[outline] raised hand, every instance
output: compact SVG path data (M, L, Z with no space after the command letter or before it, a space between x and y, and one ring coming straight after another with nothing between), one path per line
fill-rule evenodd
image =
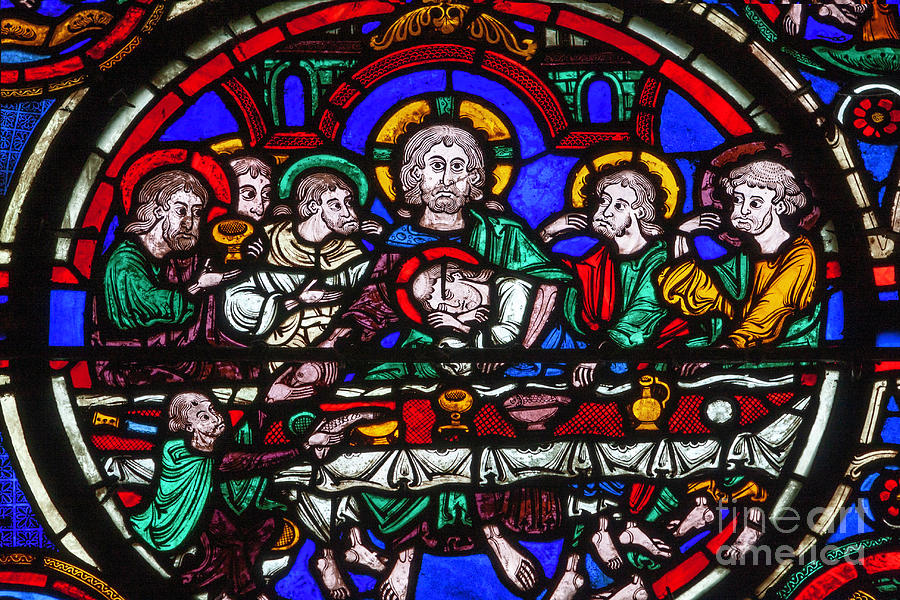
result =
M582 213L576 212L565 213L547 223L540 231L539 235L543 241L548 242L559 236L570 232L588 230L590 222L588 216Z
M721 218L718 213L706 211L695 215L687 219L678 227L678 231L688 234L692 234L699 231L716 231L721 225Z
M382 224L375 220L371 219L362 221L360 228L363 234L367 235L376 236L380 236L384 233L384 228Z
M247 246L246 255L250 258L257 258L263 255L265 248L263 243L261 239L257 239L251 243Z
M685 234L693 234L699 231L717 231L721 226L721 216L717 213L708 211L697 214L686 220L678 227L678 231Z

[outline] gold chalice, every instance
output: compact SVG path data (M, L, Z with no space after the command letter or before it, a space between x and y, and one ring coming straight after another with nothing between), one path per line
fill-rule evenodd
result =
M254 231L253 226L248 222L238 219L228 219L219 222L214 226L212 235L215 241L226 246L227 250L225 258L225 262L243 259L240 250L241 245Z
M449 389L440 394L438 398L438 405L442 409L450 414L451 423L437 427L439 435L448 430L459 430L468 433L470 429L469 425L461 423L462 415L472 409L474 402L474 397L468 391L461 389Z

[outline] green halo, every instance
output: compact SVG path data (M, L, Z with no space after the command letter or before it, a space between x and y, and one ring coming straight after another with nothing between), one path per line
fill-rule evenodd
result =
M283 174L279 183L279 195L282 200L289 200L295 179L305 171L317 168L327 168L338 172L349 178L357 187L360 205L364 206L368 201L369 185L363 172L358 166L343 158L334 155L324 154L317 154L301 158L293 163Z

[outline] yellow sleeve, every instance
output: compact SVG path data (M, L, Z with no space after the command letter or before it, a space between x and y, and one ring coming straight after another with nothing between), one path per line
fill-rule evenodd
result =
M695 261L692 260L663 268L658 277L658 281L662 298L666 303L674 305L685 315L696 316L705 314L712 311L718 311L730 319L734 313L733 308L729 302L715 285L711 277L698 267Z
M756 269L753 285L748 302L744 309L743 319L735 331L729 337L738 348L752 347L773 342L779 337L787 319L808 306L812 299L816 286L816 258L812 245L804 238L800 238L793 246L786 256L770 269L764 262Z

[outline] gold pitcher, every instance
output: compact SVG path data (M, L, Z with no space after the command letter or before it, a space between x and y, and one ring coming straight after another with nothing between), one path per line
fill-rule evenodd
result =
M638 381L641 391L639 398L632 403L630 410L637 425L635 430L654 431L659 431L657 422L661 416L666 404L670 397L670 387L656 376L644 375ZM665 390L663 397L654 396L653 391L654 386Z

